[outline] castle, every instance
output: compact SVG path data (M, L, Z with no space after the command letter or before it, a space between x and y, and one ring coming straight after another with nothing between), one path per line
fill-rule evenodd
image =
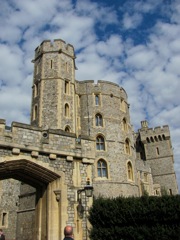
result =
M6 126L5 120L0 119L0 195L1 199L0 210L0 224L9 240L21 239L56 240L63 238L63 229L66 224L71 224L74 228L75 239L83 240L87 238L87 230L88 224L85 214L92 203L92 198L85 196L84 190L87 183L93 186L93 195L109 197L126 196L141 196L145 194L160 196L164 193L172 195L178 194L178 190L174 168L174 162L169 129L168 125L149 129L147 121L142 121L138 132L134 132L130 119L128 99L125 90L115 83L99 80L96 84L93 80L79 81L75 80L75 55L73 46L59 39L52 41L44 41L35 49L34 66L34 74L32 88L31 123L27 124L13 122L11 127ZM82 212L77 212L80 206Z

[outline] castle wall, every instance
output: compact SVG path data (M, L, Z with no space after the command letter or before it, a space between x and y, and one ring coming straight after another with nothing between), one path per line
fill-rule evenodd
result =
M0 227L2 230L3 228L6 235L6 239L12 240L16 239L16 229L17 225L16 224L17 220L17 216L18 204L19 199L18 197L20 193L20 182L13 179L9 179L9 180L0 181ZM1 152L0 154L1 156Z
M92 138L81 138L81 142L77 144L75 134L65 132L58 130L54 130L44 131L39 128L24 124L17 123L13 123L11 129L6 130L5 121L1 120L0 123L0 163L6 165L10 161L14 161L14 167L17 171L12 168L10 173L8 165L6 169L1 168L0 171L1 187L2 194L8 193L12 209L14 209L15 202L11 200L16 198L16 201L20 203L20 209L15 208L13 215L8 206L2 205L0 207L1 214L6 209L9 217L8 224L4 229L8 239L16 239L9 237L15 235L13 228L13 220L21 225L21 229L17 226L17 234L21 235L22 234L28 236L30 229L34 223L29 223L30 227L27 227L27 219L34 219L34 215L33 206L30 205L31 211L25 211L29 204L33 204L33 199L22 198L24 192L19 190L15 198L14 192L9 192L9 187L7 190L7 184L11 187L9 180L2 180L9 177L9 173L19 179L19 180L28 184L32 184L36 189L34 178L34 174L32 171L32 178L29 174L25 173L26 167L31 165L24 163L23 171L25 175L21 174L20 169L21 166L15 165L18 164L17 160L27 161L31 161L51 171L53 170L61 176L61 188L62 194L61 199L61 220L62 227L61 232L66 224L70 224L74 226L76 235L79 235L78 231L82 231L82 225L77 229L75 216L77 203L77 189L81 188L86 185L87 178L92 179L92 172L91 167L94 161L93 157L94 145ZM36 173L39 180L39 184L41 184L41 178L43 179L46 172L40 170ZM55 195L52 191L52 196L55 200ZM84 199L83 204L87 201L87 205L89 201ZM37 185L37 189L41 186ZM25 181L29 178L28 182Z

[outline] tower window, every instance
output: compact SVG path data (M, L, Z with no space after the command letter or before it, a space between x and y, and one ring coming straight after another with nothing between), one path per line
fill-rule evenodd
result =
M52 70L53 66L53 60L50 60L50 67Z
M160 155L159 148L157 146L156 151L157 155Z
M69 117L70 113L69 115L69 106L66 102L65 107L65 116L68 117Z
M124 118L122 122L123 125L122 126L123 131L127 132L128 128L127 126L127 122L125 118Z
M65 93L68 94L69 94L69 81L65 81Z
M130 143L129 139L126 139L125 144L125 150L126 154L129 154L130 156Z
M104 138L103 137L99 135L98 137L97 135L96 142L96 149L99 150L105 150L105 145Z
M105 177L107 178L108 177L107 172L107 162L106 164L105 160L102 159L98 160L97 165L97 167L98 177L102 177L100 178Z
M7 224L7 213L3 212L2 215L2 220L1 224L2 226L6 226Z
M68 126L65 127L65 132L70 132L70 127Z
M128 161L127 166L128 176L128 180L133 180L133 170L132 165L130 161Z
M38 84L34 84L33 88L34 87L33 91L34 89L34 96L35 98L38 94Z
M100 98L98 94L96 94L95 97L95 104L96 106L100 105Z
M162 141L162 137L159 135L158 134L158 138L161 142Z
M103 126L103 120L102 115L98 113L98 115L97 113L95 117L96 125L97 126Z
M34 107L33 115L33 119L34 121L37 117L38 113L38 106L36 104Z

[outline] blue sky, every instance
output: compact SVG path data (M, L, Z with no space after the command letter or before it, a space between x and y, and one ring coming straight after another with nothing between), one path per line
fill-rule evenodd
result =
M34 49L44 40L62 39L74 46L76 53L76 65L78 69L76 73L76 79L81 80L91 79L96 81L100 79L117 83L127 91L130 107L131 121L136 131L140 126L140 121L147 119L150 127L169 125L175 157L175 168L179 187L180 185L180 93L180 0L135 0L73 0L8 0L0 2L0 114L0 118L6 119L7 126L13 121L29 123L30 118L31 93L33 65L31 61L34 56Z

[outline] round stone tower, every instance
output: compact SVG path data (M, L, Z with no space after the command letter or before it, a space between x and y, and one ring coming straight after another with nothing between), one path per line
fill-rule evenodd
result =
M138 189L136 172L135 159L136 158L134 146L133 131L130 122L129 109L129 105L127 101L127 95L124 89L115 83L99 80L96 85L93 80L76 82L76 93L79 97L79 103L77 109L77 114L80 120L79 135L88 135L94 139L94 141L96 152L96 158L94 166L93 179L93 184L95 191L94 190L95 195L115 196L124 195L138 195Z

